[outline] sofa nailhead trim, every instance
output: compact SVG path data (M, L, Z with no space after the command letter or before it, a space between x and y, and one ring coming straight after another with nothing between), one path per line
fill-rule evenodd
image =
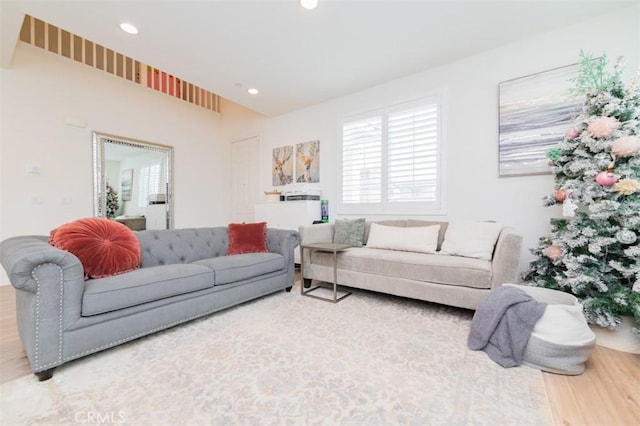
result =
M35 351L34 358L35 368L38 369L39 357L39 335L40 311L40 283L35 273L39 266L33 269L31 274L36 283L36 311L35 332L34 353Z
M63 341L62 337L63 333L63 297L64 293L63 278L63 272L61 267L54 263L45 263L35 267L32 271L31 275L36 283L36 311L35 332L34 371L37 372L46 369L49 365L61 364L63 356L62 350L63 348ZM40 304L41 298L40 287L41 283L37 275L38 269L48 265L52 265L58 268L59 272L59 291L60 295L59 312L59 325L58 360L55 362L43 365L39 365L39 354L40 344L39 340L40 336Z

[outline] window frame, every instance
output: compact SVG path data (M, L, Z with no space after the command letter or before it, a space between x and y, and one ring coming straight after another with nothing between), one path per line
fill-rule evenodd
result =
M345 215L382 215L409 216L431 216L442 215L446 214L445 191L445 155L446 149L444 125L444 91L438 91L423 95L419 98L344 117L338 124L339 138L338 155L338 192L337 213ZM436 171L437 175L436 188L436 201L409 202L403 201L389 202L387 194L388 176L388 122L390 114L410 110L420 106L430 104L435 104L437 109L437 138ZM348 123L374 116L381 116L383 124L382 139L381 202L363 203L344 203L343 198L343 171L344 125Z

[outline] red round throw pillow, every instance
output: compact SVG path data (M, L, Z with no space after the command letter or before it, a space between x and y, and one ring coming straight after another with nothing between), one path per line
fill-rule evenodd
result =
M139 241L133 232L126 226L118 222L103 218L85 218L66 223L51 231L49 243L58 248L68 251L78 257L84 267L85 280L91 278L101 278L128 272L139 267L141 260Z

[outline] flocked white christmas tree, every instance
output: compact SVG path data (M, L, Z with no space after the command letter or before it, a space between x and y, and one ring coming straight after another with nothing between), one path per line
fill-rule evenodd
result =
M114 218L119 208L119 203L117 190L116 192L107 182L106 187L106 218Z
M539 246L531 251L535 257L525 278L531 284L573 293L582 302L587 321L615 330L623 315L632 315L636 323L640 325L640 90L638 79L626 90L622 80L622 60L618 60L610 74L607 70L607 56L595 58L582 54L582 61L574 90L585 95L585 103L581 114L566 132L563 142L548 152L555 177L555 192L545 198L545 205L563 204L563 217L551 220L551 233L540 239ZM633 330L640 334L638 327Z

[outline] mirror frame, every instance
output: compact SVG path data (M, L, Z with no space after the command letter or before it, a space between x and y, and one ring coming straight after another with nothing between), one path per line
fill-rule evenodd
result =
M173 229L174 225L173 186L173 146L158 144L125 137L95 131L92 132L93 138L94 210L94 216L99 217L106 217L106 188L105 165L105 143L113 144L151 151L165 154L165 178L167 183L166 188L166 229Z

